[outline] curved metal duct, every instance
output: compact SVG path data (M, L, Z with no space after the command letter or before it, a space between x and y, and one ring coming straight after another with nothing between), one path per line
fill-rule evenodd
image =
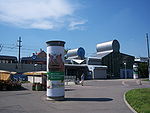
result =
M119 52L120 46L119 42L117 40L113 40L111 41L98 44L97 43L97 47L96 45L97 52L110 51L111 50L115 52Z
M85 52L84 48L80 47L80 48L69 50L68 49L67 56L68 57L73 57L78 56L76 57L84 58L85 54Z

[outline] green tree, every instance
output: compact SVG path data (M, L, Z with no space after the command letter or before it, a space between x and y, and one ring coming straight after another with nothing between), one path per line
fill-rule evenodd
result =
M146 63L139 63L139 67L138 68L140 77L143 78L147 78L148 76L148 64Z

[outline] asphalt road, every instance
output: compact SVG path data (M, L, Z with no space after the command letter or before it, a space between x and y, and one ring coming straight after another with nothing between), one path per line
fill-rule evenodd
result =
M65 87L65 101L47 101L46 98L46 92L44 91L31 91L31 84L26 84L22 85L28 90L16 91L0 91L0 113L132 113L132 111L128 108L124 102L123 97L124 93L129 90L133 88L135 88L150 87L150 83L148 82L142 82L142 85L139 85L139 82L134 80L92 80L90 81L85 81L85 82L84 86L78 85L70 85Z

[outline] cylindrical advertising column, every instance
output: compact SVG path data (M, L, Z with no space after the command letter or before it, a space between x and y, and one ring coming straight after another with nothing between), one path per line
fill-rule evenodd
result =
M65 93L64 88L64 46L65 42L63 41L50 41L46 42L47 44L47 99L50 100L63 100L64 98Z
M134 79L138 79L138 66L139 65L135 64L133 66L133 77Z

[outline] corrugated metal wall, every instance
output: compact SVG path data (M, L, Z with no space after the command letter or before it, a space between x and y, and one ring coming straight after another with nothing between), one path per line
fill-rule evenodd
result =
M117 52L113 52L109 54L102 58L102 64L108 66L107 72L108 74L108 78L120 78L120 69L124 69L125 67L124 62L126 62L126 69L131 69L133 68L134 58L133 56L128 55Z

